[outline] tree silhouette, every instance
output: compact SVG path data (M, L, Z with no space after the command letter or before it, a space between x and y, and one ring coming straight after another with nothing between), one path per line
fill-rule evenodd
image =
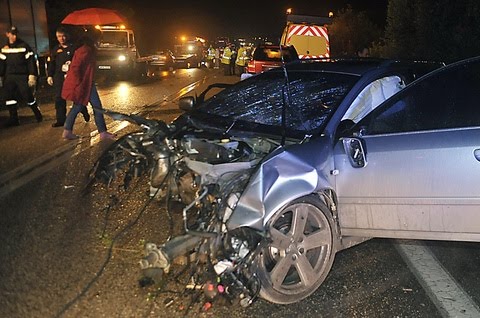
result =
M351 6L349 5L344 9L340 10L334 18L329 28L331 51L331 56L355 56L358 50L371 47L373 42L378 41L382 34L381 29L372 22L368 17L366 13L362 11L357 13L353 11Z
M480 3L476 0L394 0L389 0L387 15L387 23L385 33L384 45L381 50L383 56L393 58L427 59L452 61L480 54L480 30L479 26L480 20Z

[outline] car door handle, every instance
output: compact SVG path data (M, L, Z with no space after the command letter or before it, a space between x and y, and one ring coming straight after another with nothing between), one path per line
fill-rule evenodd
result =
M480 161L480 149L475 149L474 151L474 155L477 161Z

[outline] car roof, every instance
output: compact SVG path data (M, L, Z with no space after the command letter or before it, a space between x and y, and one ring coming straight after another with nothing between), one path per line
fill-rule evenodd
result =
M295 61L287 64L287 71L322 71L343 73L347 73L353 75L361 76L368 72L376 69L380 70L382 69L386 70L398 67L405 67L420 68L425 67L426 69L433 68L445 65L442 63L419 61L406 61L370 58L354 58L350 59L311 59Z

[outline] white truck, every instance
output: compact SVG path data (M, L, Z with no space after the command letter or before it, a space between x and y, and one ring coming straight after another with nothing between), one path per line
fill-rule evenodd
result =
M107 75L118 76L127 79L134 79L145 74L147 59L141 58L136 46L134 32L123 25L103 25L96 27L101 33L97 54L97 65L98 73Z

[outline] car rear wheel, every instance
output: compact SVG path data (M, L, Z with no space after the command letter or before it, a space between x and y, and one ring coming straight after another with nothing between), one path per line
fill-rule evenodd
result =
M260 296L272 303L287 304L296 302L310 295L322 284L331 268L334 259L335 251L336 233L331 213L324 203L315 197L309 196L294 201L273 216L268 225L268 231L271 241L262 251L256 260L255 271L261 285Z

